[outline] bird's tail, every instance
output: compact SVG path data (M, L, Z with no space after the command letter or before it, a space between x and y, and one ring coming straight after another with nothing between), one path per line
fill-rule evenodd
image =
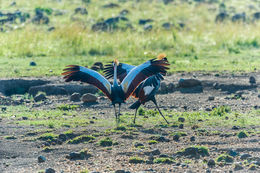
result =
M140 107L141 103L139 100L137 101L130 106L129 108L132 109L138 109Z

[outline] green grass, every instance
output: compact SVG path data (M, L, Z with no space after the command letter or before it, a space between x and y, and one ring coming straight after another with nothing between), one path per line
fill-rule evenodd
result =
M163 158L158 158L154 159L154 161L153 162L157 164L170 164L174 163L174 160L170 158L161 157Z
M28 13L33 16L36 8L41 8L49 14L50 20L49 26L41 25L27 24L23 25L18 23L10 26L20 28L7 32L0 32L0 65L1 77L36 76L47 76L60 75L65 65L72 64L86 65L91 66L95 61L108 62L117 57L120 61L137 65L153 57L162 52L166 53L171 64L170 72L183 71L252 71L260 69L259 46L260 48L260 23L249 23L247 24L226 22L222 24L215 24L215 17L218 12L219 3L208 4L203 2L199 5L195 3L186 3L179 0L176 0L173 5L165 5L161 2L155 1L144 1L138 2L128 1L124 3L119 3L120 8L103 10L102 5L108 3L103 1L93 1L88 4L84 3L80 0L59 2L53 1L46 1L20 0L14 8L9 6L12 0L1 0L1 6L5 11L12 12L18 9ZM117 31L111 33L91 31L91 25L104 18L105 19L117 15L122 9L127 9L131 12L127 15L135 30ZM153 30L149 32L143 32L143 26L138 25L139 18L151 18L155 20ZM253 12L246 9L248 1L238 2L235 0L226 1L227 10L231 6L239 6L241 11L246 11L249 17ZM178 26L171 30L165 30L160 26L165 22L170 22L177 26L179 22L185 23L185 28L181 30ZM74 15L74 9L80 6L86 7L88 11L88 15L84 16L80 15ZM57 11L65 10L67 12L62 16L54 16ZM34 61L38 64L35 67L29 66L30 61ZM49 33L47 29L53 25L56 29ZM218 9L214 12L207 10L213 6ZM250 4L257 5L257 2L250 2ZM115 0L109 1L117 3L119 2Z
M139 157L132 157L129 159L129 163L137 164L140 163L144 163L145 161L145 160Z
M77 137L76 137L68 141L67 143L72 144L77 144L81 143L90 142L96 139L94 138L96 137L94 137L90 135L82 135Z

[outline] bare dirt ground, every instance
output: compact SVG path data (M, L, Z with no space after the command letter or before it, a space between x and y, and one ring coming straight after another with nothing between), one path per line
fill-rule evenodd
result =
M230 172L234 171L247 172L256 172L260 171L259 165L260 163L260 122L253 126L244 127L212 127L208 126L205 131L186 126L182 129L174 126L160 127L147 126L137 127L135 131L127 132L118 132L100 135L92 142L76 144L68 144L64 142L51 143L51 151L46 152L43 148L48 146L45 141L39 140L32 140L25 134L40 129L45 129L45 127L25 126L13 123L11 119L0 117L0 172L6 173L17 172L35 172L49 168L53 168L57 172L79 172L85 169L98 172L113 172L117 170L122 170L132 172ZM165 110L174 110L180 112L203 111L210 111L214 108L223 105L227 105L231 107L232 111L246 113L260 108L260 95L259 91L260 85L260 72L245 74L186 73L169 76L164 80L166 84L172 83L176 86L180 78L187 79L192 77L201 81L203 91L196 89L184 88L179 88L175 87L170 93L157 95L157 99L161 108ZM83 105L79 102L75 103L70 102L67 96L48 96L49 101L42 103L30 103L32 107L36 107L40 109L51 109L61 103L81 105L80 110L94 112L97 119L107 119L114 116L112 107L107 99L99 99L98 104L88 105ZM176 154L179 150L196 145L209 147L209 155L202 155L192 151L186 155L184 154ZM106 128L91 125L83 128L81 127L74 129L76 135L99 133L103 133ZM67 156L72 152L78 152L86 147L91 156L86 158L70 159ZM104 137L110 137L119 144L108 147L102 147L98 145L98 140ZM219 155L227 152L232 154L232 161L229 161L216 163L216 159ZM250 133L249 137L241 139L237 137L237 133L242 130L254 131L257 133ZM180 131L187 134L181 138L177 141L169 134ZM158 164L153 161L157 158L171 158L171 163L164 163ZM143 159L140 163L129 163L130 157L139 157ZM161 137L156 144L149 145L148 141L159 136ZM126 108L135 100L131 99L127 104L123 105L122 112L130 110ZM53 133L59 134L70 128L63 128L61 129L54 129ZM254 76L256 80L256 84L249 84L249 76ZM47 160L41 164L37 160L38 156L44 156ZM154 108L154 104L146 103L145 108ZM215 162L214 166L207 165L212 158ZM135 143L141 143L144 147L135 147ZM256 169L249 170L253 163ZM6 138L6 136L14 136L14 138ZM196 140L191 140L192 136ZM248 158L245 154L249 154Z

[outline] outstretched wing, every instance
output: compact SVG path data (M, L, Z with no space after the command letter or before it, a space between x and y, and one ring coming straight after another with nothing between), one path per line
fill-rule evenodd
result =
M169 65L168 60L165 58L161 59L153 59L146 62L132 69L128 74L123 80L121 84L123 90L125 94L125 99L128 99L131 94L133 93L136 88L142 81L151 76L158 73L165 74L166 74L166 70L170 68L166 67Z
M119 65L117 67L117 77L120 81L121 83L126 76L132 69L136 67L136 66L131 65L123 63L119 63ZM114 73L114 67L112 62L111 64L109 64L105 65L104 72L104 76L109 79L109 78L113 77Z
M111 100L111 85L107 79L97 72L93 70L89 69L85 67L74 65L69 65L63 70L66 71L61 74L64 75L64 78L66 82L74 81L78 81L85 82L89 84L91 84L95 86L99 89Z

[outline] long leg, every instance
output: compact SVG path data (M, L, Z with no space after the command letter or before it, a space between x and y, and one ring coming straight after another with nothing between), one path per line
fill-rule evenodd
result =
M118 119L116 109L115 105L113 105L115 114L116 120L117 122L117 117Z
M135 124L136 117L138 108L136 108L135 113L134 119L133 122Z
M152 100L156 107L159 112L164 119L167 123L168 125L169 123L160 110L157 104L155 97L152 99Z
M119 104L119 108L118 117L118 123L120 120L120 114L121 116L120 111L121 104Z

